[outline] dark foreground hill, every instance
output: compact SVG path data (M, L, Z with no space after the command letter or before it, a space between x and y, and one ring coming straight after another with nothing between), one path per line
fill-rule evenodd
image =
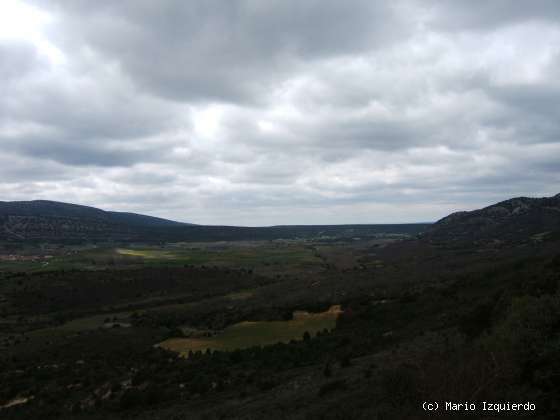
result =
M453 242L467 244L480 243L517 243L529 240L540 241L560 233L560 193L552 197L536 198L519 197L507 200L478 210L458 212L452 214L436 222L426 234L426 238L443 242Z
M347 238L375 236L381 234L392 234L415 235L425 230L428 224L377 225L292 226L250 227L192 225L139 214L106 211L91 207L48 201L21 201L19 202L0 202L0 240L15 242L73 242L140 241L150 242L169 241L211 241L234 240L258 240L330 237L343 237Z

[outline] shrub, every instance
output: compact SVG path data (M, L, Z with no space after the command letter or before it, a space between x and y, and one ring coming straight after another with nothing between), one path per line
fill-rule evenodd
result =
M321 386L318 393L319 396L324 396L328 394L332 393L338 390L345 389L346 385L345 381L341 379L337 380L336 380L329 382L328 382Z

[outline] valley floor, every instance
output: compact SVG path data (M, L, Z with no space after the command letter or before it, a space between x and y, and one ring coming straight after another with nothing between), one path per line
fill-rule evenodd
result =
M5 266L0 276L0 416L9 419L61 418L216 419L284 418L289 419L416 419L436 417L422 408L425 401L503 401L535 403L536 411L515 413L516 417L551 419L560 416L560 256L558 239L502 245L461 246L418 239L399 240L387 238L378 240L312 241L146 245L106 248L61 249L49 259L51 267L28 265L25 271L17 265ZM439 412L445 418L473 418L473 412ZM477 413L476 418L511 418L511 413Z

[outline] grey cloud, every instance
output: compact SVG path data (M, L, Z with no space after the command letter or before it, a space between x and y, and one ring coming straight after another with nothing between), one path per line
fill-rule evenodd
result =
M42 59L33 45L27 42L9 42L0 40L0 76L3 86L2 91L4 90L5 84L14 79L18 79L33 70L38 68L42 65L49 64Z
M62 136L86 138L110 138L124 139L150 135L161 132L169 122L169 110L163 110L160 101L150 99L118 87L111 90L111 86L99 85L93 80L84 82L83 77L73 75L68 79L46 84L41 80L27 79L27 85L17 84L5 88L10 97L0 99L0 108L4 114L23 121L30 120L36 123L58 128Z
M140 169L133 172L126 170L119 174L109 177L114 181L122 183L126 185L136 186L140 185L145 186L158 186L163 187L172 185L178 182L178 177L176 174L164 173L160 173L163 168L156 167L151 170Z
M389 121L370 119L363 117L356 119L342 120L327 122L321 127L320 135L317 136L317 141L324 145L343 149L348 147L350 148L384 150L404 149L418 145L425 141L429 141L429 137L431 133L427 126L429 123L418 121L408 121L405 119Z
M466 2L461 0L437 1L424 2L424 6L429 5L435 17L434 22L436 27L444 28L451 31L466 29L475 29L494 30L501 25L516 24L533 20L538 20L554 24L558 22L560 15L560 3L555 0L538 0L514 2L507 0L471 0Z
M531 143L556 143L560 142L560 95L560 88L550 83L541 84L512 84L489 87L487 91L490 97L499 103L505 108L501 115L493 123L499 127L508 128L514 132L509 135L508 141Z
M554 119L560 117L560 86L555 86L550 83L545 84L523 84L511 84L499 86L494 86L489 89L490 96L503 104L516 110L521 114L530 115L539 115L545 119Z
M40 179L44 181L60 181L75 175L75 171L70 168L64 166L53 162L43 160L39 157L29 158L21 156L17 154L8 154L4 151L0 156L0 164L2 179L2 183L11 184L37 180Z
M266 155L261 155L244 165L243 170L233 174L228 178L235 182L251 184L259 184L264 186L293 185L300 175L302 171L309 163L307 159L297 156L290 156L270 153Z
M93 62L94 67L77 73L70 72L82 65L59 69L38 58L36 49L28 44L6 43L10 65L0 68L4 75L0 100L0 141L4 150L29 157L48 159L69 165L130 166L136 163L164 159L169 156L179 140L174 137L173 132L177 127L188 128L187 120L181 107L168 104L163 100L138 93L127 84L126 78L117 72L109 71ZM166 139L160 138L163 132L169 133ZM10 71L10 78L5 74Z
M392 43L410 31L402 23L404 16L396 13L390 3L355 0L349 2L278 0L264 2L251 0L227 2L215 0L198 0L186 3L182 1L168 1L162 4L148 1L100 2L39 2L48 6L54 4L60 6L63 22L71 28L72 37L68 38L65 32L58 33L61 42L72 44L76 39L87 44L109 58L117 60L143 89L176 99L197 100L209 100L252 101L287 75L299 69L306 61L334 55L347 55Z
M153 150L132 150L120 147L113 147L102 142L88 142L78 139L67 141L61 141L54 139L39 139L35 138L27 141L21 142L13 146L17 151L24 155L40 159L49 159L63 164L75 166L89 165L110 167L113 166L130 166L138 162L149 160L153 160Z

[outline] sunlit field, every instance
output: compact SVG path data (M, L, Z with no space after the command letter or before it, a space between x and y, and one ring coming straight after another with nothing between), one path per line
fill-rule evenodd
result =
M301 340L306 332L312 337L321 331L334 329L336 320L341 312L340 305L334 305L325 312L313 313L298 311L294 312L293 319L286 321L246 321L232 325L214 336L205 338L174 338L166 340L158 345L164 348L186 356L191 352L211 350L228 351L256 346L264 346L282 342L287 343L293 340Z

